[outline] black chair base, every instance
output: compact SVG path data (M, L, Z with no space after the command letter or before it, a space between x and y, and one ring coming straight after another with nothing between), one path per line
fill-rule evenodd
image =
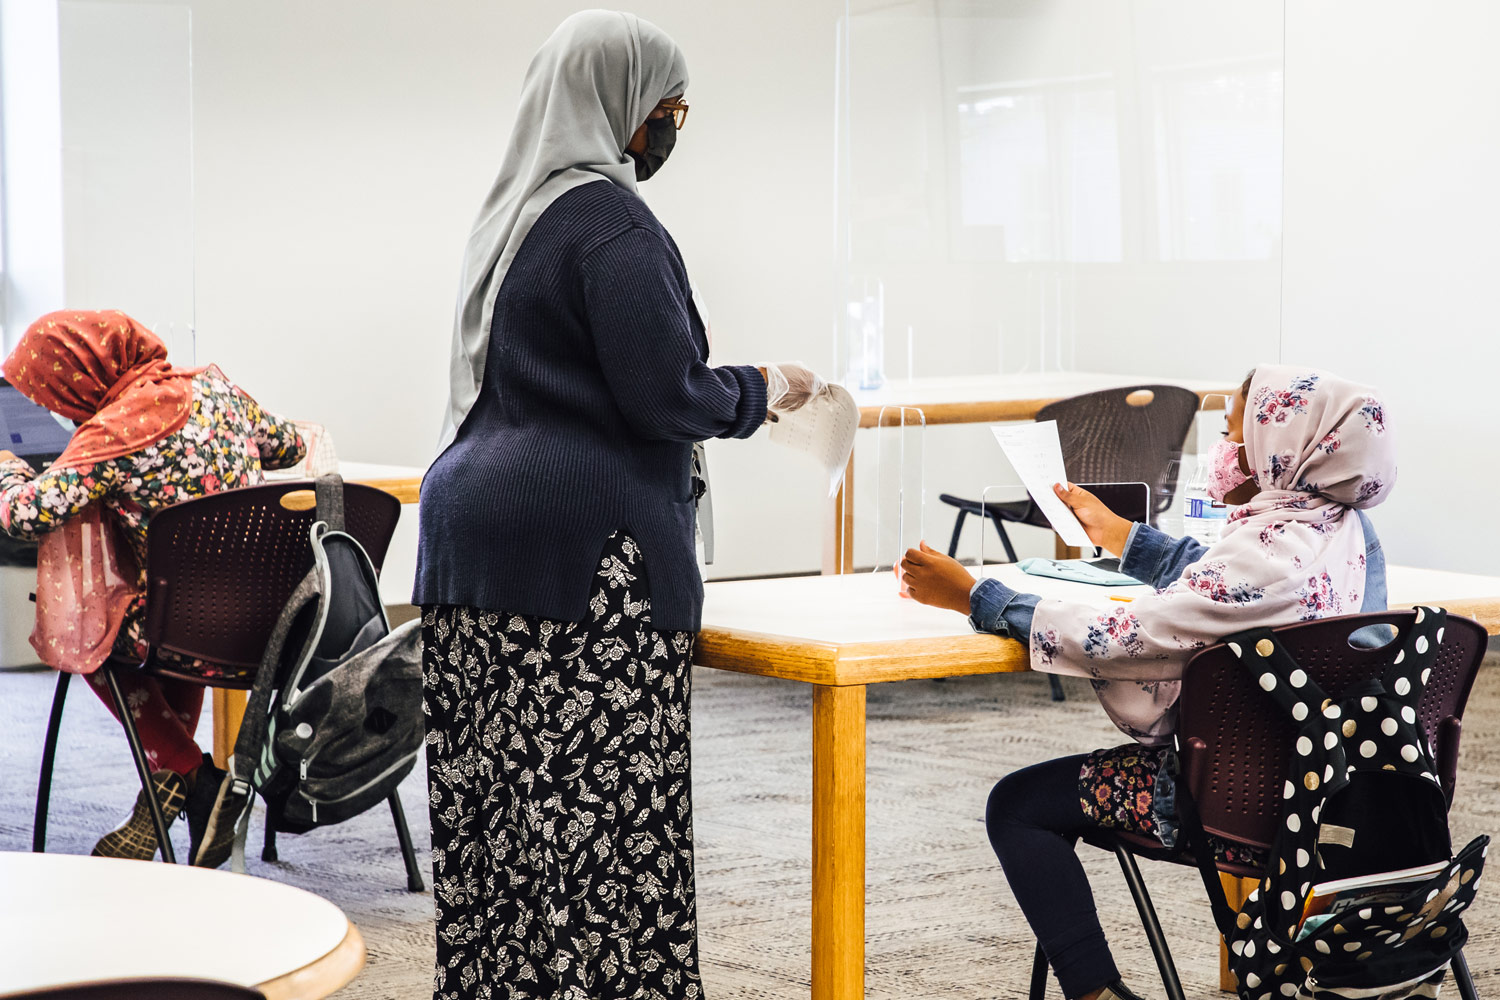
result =
M98 668L106 683L113 704L120 718L152 817L158 840L160 855L164 862L177 863L166 822L153 786L150 768L133 718L120 689L115 663L107 662ZM60 671L49 716L48 726L44 742L33 825L33 852L45 853L46 832L50 805L50 795L63 711L72 674ZM413 892L424 892L425 886L404 812L397 793L393 790L388 799L407 875L407 888ZM278 859L275 831L268 827L262 859L271 863Z
M1136 861L1136 852L1128 845L1107 835L1090 837L1087 842L1102 849L1113 850L1121 867L1128 888L1135 903L1161 977L1167 1000L1185 1000L1185 994L1160 922ZM1478 1000L1477 988L1461 949L1453 958L1451 965L1454 980L1462 1000ZM1028 1000L1045 1000L1049 966L1045 955L1039 943L1035 953ZM1141 854L1153 860L1192 864L1186 855L1165 849L1157 851L1147 850Z

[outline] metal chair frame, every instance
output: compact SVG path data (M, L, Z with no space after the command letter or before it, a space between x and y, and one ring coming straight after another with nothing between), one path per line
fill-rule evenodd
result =
M117 677L121 669L133 669L215 688L249 689L255 675L212 678L153 664L155 650L168 650L245 671L258 669L265 640L292 591L312 564L309 534L315 512L283 505L288 494L311 491L312 481L294 481L243 488L190 500L157 513L147 534L147 657L139 666L112 659L99 666L127 740L155 828L162 861L176 863L168 828L152 783L150 766ZM365 548L379 572L400 512L398 499L371 486L344 484L347 529ZM33 852L44 852L54 765L66 695L73 673L59 672L44 743L33 828ZM394 789L388 799L411 892L423 892L425 887L400 799ZM212 598L224 599L236 612L232 626L213 616ZM278 860L275 830L267 824L262 860ZM264 546L273 565L259 578L242 575L243 569L262 569L256 553ZM179 586L189 572L201 578Z
M1181 779L1189 783L1206 829L1215 836L1249 847L1271 848L1281 822L1279 789L1291 756L1290 724L1223 644L1206 648L1194 656L1184 672L1178 731ZM1455 790L1462 714L1486 648L1486 631L1474 620L1450 615L1445 636L1417 713L1433 742L1440 780L1450 804ZM1383 651L1349 648L1348 635L1369 625L1392 625L1400 631L1412 623L1414 611L1369 613L1306 622L1274 630L1283 646L1330 697L1386 668ZM1153 953L1168 1000L1185 1000L1185 994L1160 923L1136 858L1193 866L1197 862L1182 849L1167 849L1151 838L1102 830L1083 838L1087 844L1115 853ZM1473 978L1461 950L1450 966L1462 1000L1479 1000ZM1046 955L1037 945L1029 992L1029 1000L1045 1000L1048 968ZM1219 872L1238 877L1261 877L1266 873L1257 867L1219 862ZM1249 755L1241 750L1248 733L1257 743Z

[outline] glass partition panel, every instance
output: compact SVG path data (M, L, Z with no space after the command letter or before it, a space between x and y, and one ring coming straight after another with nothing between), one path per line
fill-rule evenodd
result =
M1094 372L1118 381L1199 380L1215 386L1231 386L1254 364L1279 359L1283 46L1281 1L1207 5L1192 0L931 0L904 4L849 0L838 34L837 156L837 369L852 390L881 393L881 402L918 404L927 382Z
M874 432L876 444L876 458L873 513L874 541L873 570L877 573L892 571L908 549L917 546L922 539L925 502L924 454L925 418L921 410L907 407L890 407L881 410Z
M164 340L175 363L192 364L195 358L192 72L190 10L178 5L65 0L59 6L59 31L64 188L64 269L66 302L81 309L122 309L152 329Z

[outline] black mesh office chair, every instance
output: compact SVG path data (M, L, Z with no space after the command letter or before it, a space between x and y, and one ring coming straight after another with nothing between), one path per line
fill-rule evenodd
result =
M1065 466L1072 481L1080 483L1145 483L1150 487L1151 505L1148 523L1154 524L1158 515L1170 508L1174 499L1182 446L1200 406L1197 394L1179 386L1149 385L1100 390L1051 403L1037 412L1037 421L1056 420ZM1004 527L1007 522L1049 527L1047 521L1031 498L1003 503L988 503L940 493L940 501L958 509L948 554L955 558L966 518L971 514L995 526L1008 561L1015 562L1018 557ZM1055 675L1050 675L1053 701L1065 700L1061 684Z

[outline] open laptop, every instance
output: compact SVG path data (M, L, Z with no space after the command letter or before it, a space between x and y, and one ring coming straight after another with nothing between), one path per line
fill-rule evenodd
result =
M64 419L32 401L4 379L0 379L0 448L8 450L27 461L38 472L50 465L63 451L74 431Z

